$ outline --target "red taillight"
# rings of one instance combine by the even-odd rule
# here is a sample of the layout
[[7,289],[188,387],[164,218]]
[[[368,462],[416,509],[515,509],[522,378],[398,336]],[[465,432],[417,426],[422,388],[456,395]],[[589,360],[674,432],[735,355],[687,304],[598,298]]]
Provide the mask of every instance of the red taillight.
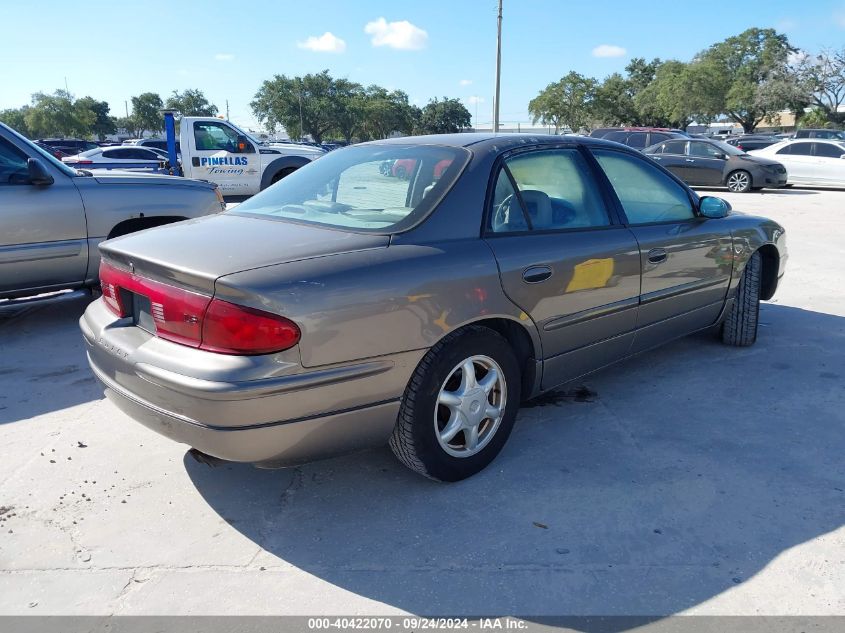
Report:
[[[283,317],[262,311],[241,306],[135,275],[117,268],[101,260],[100,275],[103,298],[110,310],[120,317],[131,315],[131,307],[125,301],[148,299],[150,315],[155,326],[155,333],[161,338],[192,347],[220,353],[249,355],[270,353],[285,350],[297,344],[300,338],[300,330],[293,322]],[[134,293],[127,296],[123,293]]]
[[123,304],[120,294],[120,288],[121,282],[129,274],[121,271],[101,260],[99,272],[102,293],[104,301],[111,311],[121,317],[127,316]]
[[204,320],[201,349],[228,354],[262,354],[285,350],[297,344],[300,338],[300,331],[297,325],[284,317],[234,304],[218,299],[213,299],[206,312]]

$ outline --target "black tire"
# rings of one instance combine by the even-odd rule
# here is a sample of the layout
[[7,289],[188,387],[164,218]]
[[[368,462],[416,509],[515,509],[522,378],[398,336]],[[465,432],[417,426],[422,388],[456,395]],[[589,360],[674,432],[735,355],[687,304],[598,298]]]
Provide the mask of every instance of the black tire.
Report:
[[[433,480],[450,482],[462,480],[481,471],[498,455],[510,435],[520,403],[520,386],[521,380],[519,363],[508,341],[495,331],[479,326],[469,326],[451,334],[435,345],[419,363],[404,393],[396,425],[389,443],[396,457],[408,468]],[[495,361],[502,370],[505,388],[504,414],[487,443],[475,454],[464,457],[457,457],[447,453],[441,445],[436,427],[437,403],[440,392],[451,372],[464,360],[481,354]]]
[[735,170],[728,175],[725,181],[726,185],[731,192],[736,193],[747,193],[751,191],[753,183],[752,177],[750,173],[744,170]]
[[758,327],[762,264],[760,252],[755,252],[747,263],[738,287],[734,303],[722,324],[721,335],[723,343],[733,346],[742,347],[750,346],[756,342]]

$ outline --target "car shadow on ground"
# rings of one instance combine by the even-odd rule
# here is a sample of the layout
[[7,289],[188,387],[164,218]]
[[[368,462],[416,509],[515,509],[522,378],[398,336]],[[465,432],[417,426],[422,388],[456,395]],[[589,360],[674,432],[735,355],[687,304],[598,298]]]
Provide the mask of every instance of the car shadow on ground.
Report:
[[102,398],[102,389],[92,374],[87,362],[84,342],[77,322],[90,300],[89,296],[12,309],[4,306],[0,317],[0,425],[29,419],[44,414]]
[[453,485],[436,484],[402,468],[386,448],[283,471],[261,471],[246,465],[223,464],[213,468],[186,455],[183,464],[200,494],[223,519],[266,551],[266,567],[289,564],[345,590],[406,611],[425,614],[664,615],[690,609],[753,578],[782,553],[845,524],[845,413],[841,384],[845,374],[845,318],[767,303],[762,309],[760,337],[754,348],[730,348],[703,334],[683,339],[587,378],[584,389],[523,408],[510,441],[496,461],[478,476]]

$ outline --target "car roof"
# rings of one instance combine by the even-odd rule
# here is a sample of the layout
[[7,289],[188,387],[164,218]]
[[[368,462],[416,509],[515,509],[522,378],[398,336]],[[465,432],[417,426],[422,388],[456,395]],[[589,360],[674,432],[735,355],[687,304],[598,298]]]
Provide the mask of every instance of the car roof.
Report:
[[527,145],[548,144],[550,145],[564,143],[589,146],[602,146],[625,147],[624,145],[602,139],[584,136],[518,133],[506,133],[469,132],[463,133],[424,135],[400,137],[371,141],[358,145],[437,145],[481,149],[485,150],[495,148],[500,151]]

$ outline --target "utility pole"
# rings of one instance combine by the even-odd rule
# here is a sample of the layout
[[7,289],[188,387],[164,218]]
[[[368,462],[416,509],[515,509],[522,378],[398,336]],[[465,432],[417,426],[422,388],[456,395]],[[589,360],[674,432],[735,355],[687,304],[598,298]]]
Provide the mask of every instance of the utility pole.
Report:
[[126,100],[124,101],[125,107],[125,113],[127,119],[129,117],[128,110],[128,101]]
[[497,35],[496,69],[495,80],[494,110],[493,115],[493,132],[498,134],[499,130],[500,93],[501,59],[501,42],[502,20],[502,0],[498,0]]
[[229,118],[229,103],[227,98],[226,100],[226,119],[228,122]]

